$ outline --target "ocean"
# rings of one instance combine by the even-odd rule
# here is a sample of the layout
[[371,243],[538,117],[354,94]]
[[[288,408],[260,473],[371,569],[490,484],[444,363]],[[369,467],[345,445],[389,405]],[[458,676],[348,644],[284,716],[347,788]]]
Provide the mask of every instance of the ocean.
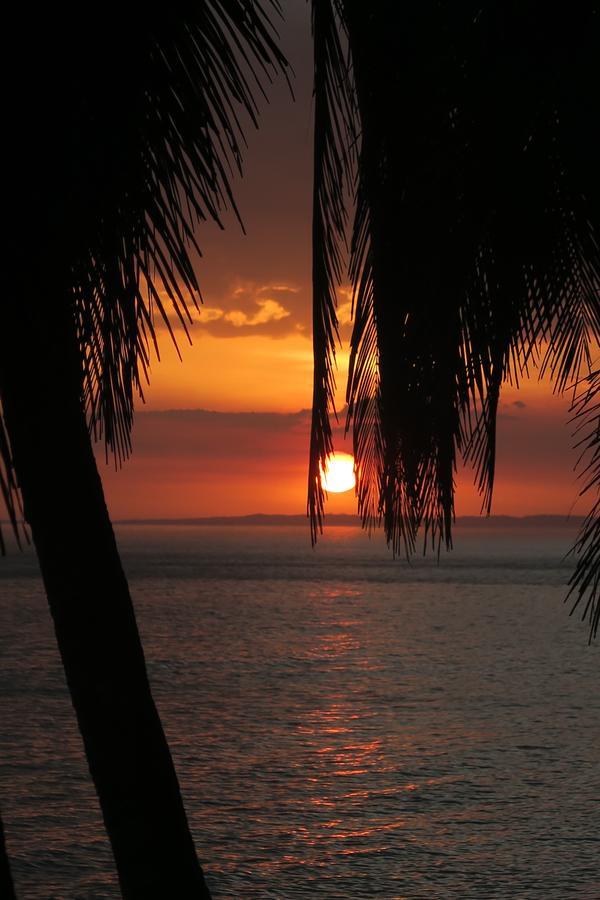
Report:
[[[412,560],[393,560],[379,534],[370,539],[356,528],[332,527],[313,552],[306,527],[140,527],[119,527],[118,538],[134,598],[154,692],[175,761],[194,838],[214,898],[340,898],[442,898],[587,898],[600,898],[600,715],[598,646],[587,646],[588,630],[563,602],[573,563],[565,557],[574,533],[566,529],[458,529],[454,552]],[[108,847],[66,689],[35,559],[30,551],[0,561],[0,801],[18,896],[24,900],[92,900],[119,897]]]

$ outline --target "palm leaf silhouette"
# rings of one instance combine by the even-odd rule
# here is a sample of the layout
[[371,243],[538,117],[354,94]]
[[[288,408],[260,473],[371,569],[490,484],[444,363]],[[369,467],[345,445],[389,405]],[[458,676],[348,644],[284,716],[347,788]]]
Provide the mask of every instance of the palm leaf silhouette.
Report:
[[574,610],[583,605],[582,620],[588,618],[590,623],[590,641],[597,636],[600,622],[600,370],[596,369],[585,380],[585,388],[574,401],[575,420],[585,466],[582,471],[584,482],[582,493],[595,493],[595,502],[585,521],[575,549],[578,556],[577,565],[571,580],[571,595],[575,595]]
[[351,188],[356,111],[343,44],[345,33],[339,5],[331,0],[323,0],[312,5],[312,23],[315,65],[314,78],[315,113],[314,144],[313,230],[313,326],[314,364],[311,444],[309,458],[308,505],[313,543],[322,527],[324,496],[319,470],[333,449],[329,410],[333,408],[335,387],[335,346],[339,336],[336,310],[335,289],[341,280],[343,272],[342,248],[345,242],[347,222],[345,195]]
[[[119,461],[129,454],[134,396],[143,394],[151,344],[158,353],[154,320],[159,316],[175,339],[169,319],[170,309],[186,331],[190,304],[196,305],[201,296],[193,265],[193,254],[201,254],[193,231],[195,223],[209,218],[218,223],[227,205],[237,211],[231,188],[231,172],[240,171],[244,143],[240,111],[257,125],[257,92],[264,94],[264,83],[287,65],[276,43],[268,11],[281,12],[277,0],[261,4],[247,0],[212,0],[193,9],[186,4],[171,4],[169,13],[146,10],[142,21],[135,10],[124,12],[117,29],[110,17],[96,22],[93,32],[81,27],[82,40],[74,42],[64,22],[53,14],[39,23],[30,52],[41,72],[51,60],[48,94],[62,98],[48,113],[48,122],[33,121],[19,94],[12,114],[26,136],[51,125],[58,139],[47,147],[47,183],[21,184],[14,215],[21,221],[29,214],[27,188],[45,233],[39,248],[28,247],[28,260],[33,256],[63,281],[64,299],[75,318],[83,370],[82,385],[88,420],[95,437],[102,436]],[[17,515],[13,466],[5,428],[0,425],[0,484],[11,518]]]
[[219,222],[224,206],[234,207],[230,175],[240,168],[244,142],[241,122],[256,122],[256,99],[273,73],[286,69],[269,16],[280,11],[276,0],[211,0],[200,4],[172,3],[166,8],[132,5],[119,9],[119,18],[101,13],[91,23],[88,9],[47,9],[14,11],[13,33],[27,36],[26,52],[17,40],[14,59],[6,52],[16,90],[8,92],[5,113],[11,127],[5,213],[11,222],[0,347],[0,487],[14,529],[18,526],[20,501],[37,550],[66,675],[125,897],[209,897],[194,849],[167,743],[151,695],[135,617],[92,451],[91,437],[103,438],[118,462],[129,453],[134,397],[142,392],[159,316],[171,331],[169,312],[186,327],[190,305],[200,300],[192,259],[199,251],[192,228],[202,218]]
[[[324,42],[315,49],[328,57],[316,63],[316,71],[332,69],[331,85],[344,85],[330,104],[339,112],[346,109],[347,78],[350,71],[357,103],[360,137],[350,271],[356,296],[347,399],[357,467],[359,510],[366,526],[382,523],[394,552],[414,552],[419,527],[435,546],[451,544],[454,513],[454,475],[459,458],[473,463],[484,511],[489,512],[494,483],[496,418],[501,385],[506,378],[516,383],[538,359],[562,392],[588,372],[600,335],[598,227],[600,223],[595,157],[599,143],[593,84],[598,84],[598,11],[592,2],[581,4],[567,16],[534,2],[512,6],[495,2],[449,6],[426,2],[409,8],[389,1],[372,5],[348,0],[335,6],[350,48],[350,69]],[[330,276],[327,290],[315,282],[316,317],[330,326],[315,343],[317,372],[322,370],[334,337],[334,315],[324,313],[336,280]],[[322,391],[314,418],[312,453],[324,457],[328,402]],[[582,554],[576,584],[592,597],[597,596],[597,557]],[[322,504],[308,503],[315,527],[322,521]],[[333,217],[340,196],[321,194]],[[316,259],[323,255],[323,238],[317,235]],[[597,511],[589,521],[585,534],[590,536]]]

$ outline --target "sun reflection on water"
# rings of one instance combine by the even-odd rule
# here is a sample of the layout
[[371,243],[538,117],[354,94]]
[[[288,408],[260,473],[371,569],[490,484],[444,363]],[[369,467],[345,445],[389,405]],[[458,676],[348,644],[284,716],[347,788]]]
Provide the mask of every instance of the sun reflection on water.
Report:
[[329,813],[326,819],[318,818],[307,832],[297,832],[312,857],[317,859],[325,841],[336,846],[336,853],[346,856],[365,852],[364,841],[372,842],[374,835],[402,830],[405,820],[391,802],[399,794],[397,785],[382,785],[382,774],[391,769],[385,737],[373,709],[372,697],[382,666],[369,651],[369,605],[364,603],[361,591],[340,585],[310,592],[315,618],[314,639],[306,654],[318,667],[315,673],[319,680],[319,688],[314,697],[319,701],[304,713],[303,721],[297,725],[297,732],[303,739],[309,807]]

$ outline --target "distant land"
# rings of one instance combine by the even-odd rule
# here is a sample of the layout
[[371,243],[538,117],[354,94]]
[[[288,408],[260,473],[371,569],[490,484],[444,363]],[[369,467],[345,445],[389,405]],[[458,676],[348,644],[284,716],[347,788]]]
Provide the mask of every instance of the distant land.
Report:
[[[258,513],[244,516],[224,516],[184,518],[121,519],[113,521],[115,525],[206,526],[289,526],[308,525],[308,518],[303,515],[275,515]],[[585,521],[583,516],[552,515],[548,514],[519,517],[498,515],[489,517],[469,516],[457,517],[455,525],[459,528],[497,529],[510,528],[536,529],[545,528],[577,528]],[[361,523],[358,516],[346,514],[332,514],[325,517],[324,526],[359,527]]]

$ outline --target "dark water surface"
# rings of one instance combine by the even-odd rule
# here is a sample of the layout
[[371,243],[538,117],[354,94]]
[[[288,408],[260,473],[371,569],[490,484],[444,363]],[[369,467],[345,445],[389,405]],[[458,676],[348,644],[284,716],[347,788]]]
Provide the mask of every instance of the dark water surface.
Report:
[[[303,528],[145,528],[121,528],[119,536],[136,604],[155,695],[172,748],[197,846],[216,900],[220,898],[585,898],[600,899],[600,720],[598,648],[587,648],[587,632],[562,603],[571,566],[561,558],[571,537],[562,532],[458,536],[458,550],[440,561],[393,562],[379,539],[370,542],[352,528],[332,528],[315,554],[308,546]],[[69,702],[39,578],[32,557],[0,560],[0,798],[19,897],[25,900],[118,897],[110,857]]]

